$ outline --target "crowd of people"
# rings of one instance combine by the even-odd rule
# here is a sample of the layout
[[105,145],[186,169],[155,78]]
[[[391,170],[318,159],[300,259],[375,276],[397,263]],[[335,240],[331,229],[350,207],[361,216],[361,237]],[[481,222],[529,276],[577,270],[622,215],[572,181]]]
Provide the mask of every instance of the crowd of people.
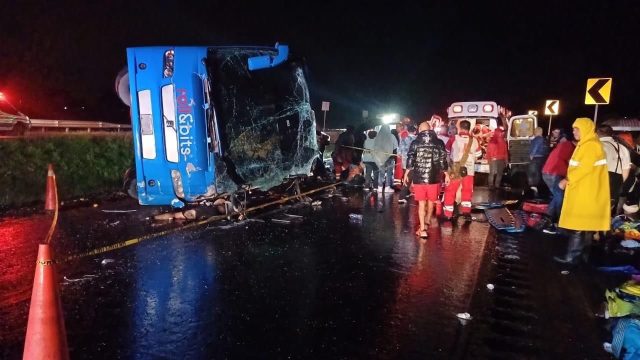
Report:
[[[549,233],[561,233],[567,241],[566,252],[552,259],[564,266],[588,262],[592,243],[597,240],[604,245],[614,238],[612,230],[625,229],[625,239],[640,239],[640,221],[617,215],[638,212],[640,200],[640,156],[634,150],[634,144],[624,135],[615,135],[613,129],[606,124],[597,126],[590,118],[578,118],[573,122],[571,135],[557,127],[545,138],[542,128],[536,128],[528,151],[527,182],[522,200],[534,200],[535,204],[547,202],[545,227],[536,229]],[[509,160],[509,152],[504,129],[499,127],[488,133],[472,131],[470,121],[458,121],[454,131],[432,119],[419,124],[417,128],[406,124],[398,124],[393,131],[388,125],[357,134],[350,128],[338,138],[336,150],[333,155],[336,177],[351,181],[359,179],[365,190],[385,195],[399,190],[398,201],[405,204],[411,194],[417,203],[418,223],[416,235],[423,239],[428,237],[428,230],[439,205],[443,205],[441,215],[447,220],[457,215],[469,220],[472,207],[476,153],[481,149],[485,149],[489,166],[488,187],[491,192],[501,188],[502,177]],[[612,291],[607,290],[603,311],[595,315],[612,318],[612,343],[605,343],[604,348],[619,358],[635,358],[621,355],[636,353],[640,331],[640,270],[629,266],[597,267],[601,271],[614,271],[632,274],[633,278]]]
[[[454,129],[447,126],[435,115],[431,119],[420,123],[417,128],[409,123],[397,123],[394,130],[388,124],[366,131],[356,131],[351,126],[338,137],[332,158],[336,177],[363,186],[365,190],[385,194],[399,191],[398,202],[405,203],[411,195],[418,204],[420,225],[415,234],[425,238],[435,209],[441,207],[445,220],[457,215],[470,219],[474,182],[474,163],[481,144],[486,150],[486,158],[489,164],[488,189],[493,190],[500,188],[509,157],[504,128],[500,127],[489,133],[472,132],[471,123],[465,120],[459,121]],[[633,186],[636,177],[629,177],[631,165],[630,152],[608,125],[596,126],[590,119],[580,118],[573,125],[573,138],[561,129],[555,129],[545,139],[542,128],[535,128],[529,151],[527,178],[531,197],[540,198],[543,187],[550,198],[547,214],[550,221],[544,232],[557,234],[559,228],[567,230],[571,241],[567,255],[560,259],[566,262],[576,262],[577,248],[584,248],[594,233],[610,230],[604,225],[610,223],[611,217],[626,209],[625,200],[631,190],[639,190],[640,186]],[[592,228],[574,225],[575,218],[580,218]],[[581,156],[599,157],[590,166]],[[607,179],[593,180],[602,168]],[[588,204],[581,204],[582,195],[590,199]],[[591,208],[598,208],[591,215],[586,210]],[[605,200],[608,205],[605,210],[600,203]],[[587,186],[584,193],[579,193],[583,186]]]
[[[410,124],[398,123],[392,131],[389,125],[381,125],[378,130],[370,130],[365,133],[355,132],[351,126],[337,138],[335,150],[332,155],[334,170],[336,178],[351,182],[361,182],[365,190],[385,194],[399,192],[398,203],[406,203],[409,197],[413,196],[418,203],[420,225],[416,232],[418,236],[426,238],[428,229],[437,203],[442,204],[444,218],[453,218],[456,199],[459,201],[458,214],[470,220],[471,214],[475,155],[479,149],[478,139],[471,134],[471,122],[462,120],[452,132],[436,115],[429,120],[421,123],[416,127]],[[500,151],[496,151],[495,165],[504,169],[506,162],[504,138]],[[496,136],[503,136],[503,131]]]

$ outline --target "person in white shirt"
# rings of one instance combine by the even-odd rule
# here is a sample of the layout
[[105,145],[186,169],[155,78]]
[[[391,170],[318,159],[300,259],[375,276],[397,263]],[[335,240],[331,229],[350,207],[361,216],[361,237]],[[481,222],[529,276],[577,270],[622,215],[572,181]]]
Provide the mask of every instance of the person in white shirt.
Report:
[[612,214],[615,215],[618,207],[617,205],[621,194],[622,186],[629,174],[631,165],[630,157],[630,153],[628,149],[613,138],[613,129],[608,125],[600,125],[597,130],[597,134],[603,146],[606,156],[609,178],[609,184],[612,209]]
[[469,220],[471,211],[473,190],[475,157],[474,155],[479,148],[478,141],[474,138],[470,132],[470,122],[466,120],[459,121],[459,130],[452,145],[451,158],[453,164],[459,163],[462,159],[467,148],[467,144],[471,141],[464,164],[459,165],[466,169],[466,174],[456,174],[453,168],[450,172],[450,183],[445,189],[443,210],[446,218],[450,218],[453,216],[454,206],[457,190],[461,188],[460,214]]

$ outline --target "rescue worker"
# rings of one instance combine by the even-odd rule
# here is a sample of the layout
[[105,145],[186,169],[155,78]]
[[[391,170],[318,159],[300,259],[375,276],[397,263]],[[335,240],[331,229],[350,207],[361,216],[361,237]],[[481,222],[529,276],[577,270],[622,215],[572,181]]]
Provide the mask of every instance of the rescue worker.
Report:
[[568,245],[566,254],[561,257],[554,257],[555,261],[567,264],[575,264],[580,261],[585,249],[589,247],[594,231],[608,231],[610,227],[611,214],[608,172],[606,155],[602,144],[596,135],[594,122],[587,118],[578,118],[573,124],[573,134],[578,143],[569,163],[567,178],[560,181],[558,186],[565,191],[564,200],[560,216],[559,227],[570,231]]
[[489,161],[489,189],[492,190],[496,188],[500,188],[501,182],[508,156],[507,144],[504,137],[504,131],[502,127],[497,127],[489,141],[487,148],[487,158]]
[[452,144],[451,153],[451,159],[453,163],[449,172],[449,176],[450,180],[449,184],[445,189],[443,210],[446,218],[451,219],[454,211],[454,203],[458,189],[461,187],[461,194],[460,213],[468,220],[470,220],[472,193],[473,195],[474,172],[475,154],[479,147],[478,141],[470,134],[470,122],[466,120],[459,121],[459,133],[455,135],[455,139]]
[[597,130],[597,134],[606,154],[609,180],[610,195],[612,211],[615,213],[618,207],[618,201],[620,197],[623,183],[628,178],[631,166],[630,157],[630,153],[628,149],[613,138],[613,129],[608,125],[600,125]]
[[445,176],[445,184],[449,184],[447,156],[445,148],[441,140],[437,139],[435,132],[431,130],[429,123],[425,121],[419,125],[418,134],[415,140],[410,144],[407,156],[406,171],[404,178],[404,184],[408,183],[410,177],[413,184],[414,197],[418,204],[419,228],[415,234],[425,239],[428,236],[427,231],[440,190],[440,185],[443,172]]

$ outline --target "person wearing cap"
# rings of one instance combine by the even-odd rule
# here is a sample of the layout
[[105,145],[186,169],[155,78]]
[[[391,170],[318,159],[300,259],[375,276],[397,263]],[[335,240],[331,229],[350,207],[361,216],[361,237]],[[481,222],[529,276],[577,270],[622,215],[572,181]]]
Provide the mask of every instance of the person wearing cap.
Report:
[[573,135],[578,142],[570,160],[566,178],[559,182],[558,186],[565,191],[564,200],[560,214],[559,227],[570,231],[566,254],[561,257],[554,257],[555,261],[566,264],[575,264],[584,259],[585,248],[589,247],[594,231],[609,231],[611,216],[609,182],[606,154],[601,143],[596,134],[594,122],[587,118],[578,118],[573,124]]

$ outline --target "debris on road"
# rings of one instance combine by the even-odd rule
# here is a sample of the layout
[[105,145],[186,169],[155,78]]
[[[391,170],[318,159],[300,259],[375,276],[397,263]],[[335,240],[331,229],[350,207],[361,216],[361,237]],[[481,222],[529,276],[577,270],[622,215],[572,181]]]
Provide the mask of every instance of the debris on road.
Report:
[[630,275],[636,275],[640,274],[640,270],[636,269],[634,266],[630,265],[625,265],[623,266],[598,267],[597,269],[600,271],[605,272],[621,272]]
[[486,286],[489,291],[493,291],[495,287],[493,284],[487,284]]
[[456,315],[459,319],[464,320],[472,320],[472,316],[468,313],[467,312],[463,313],[459,313]]
[[67,276],[63,276],[64,280],[67,282],[76,282],[89,280],[93,278],[97,277],[97,275],[88,274],[78,278],[68,278]]
[[115,261],[114,259],[106,258],[101,261],[101,265],[104,266],[108,265],[110,263],[116,262]]
[[568,275],[570,272],[568,270],[564,270],[560,272],[562,273],[560,274],[564,275]]
[[621,241],[620,245],[626,248],[636,248],[640,247],[640,242],[639,242],[635,240],[628,239],[626,240]]
[[363,218],[362,214],[357,214],[353,213],[349,215],[350,222],[355,223],[361,223]]
[[272,223],[281,224],[290,224],[291,222],[292,221],[280,219],[274,218],[270,220]]

